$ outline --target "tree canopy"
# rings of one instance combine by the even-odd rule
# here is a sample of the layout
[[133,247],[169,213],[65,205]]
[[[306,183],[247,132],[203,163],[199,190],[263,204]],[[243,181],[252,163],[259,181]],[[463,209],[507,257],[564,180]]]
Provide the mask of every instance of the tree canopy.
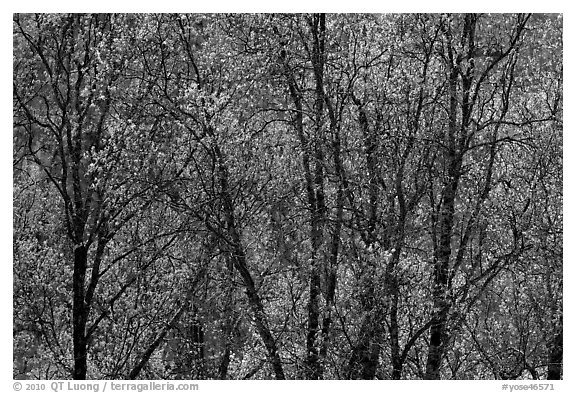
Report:
[[562,375],[562,197],[562,15],[550,14],[15,14],[13,18],[13,291],[14,379],[560,379]]

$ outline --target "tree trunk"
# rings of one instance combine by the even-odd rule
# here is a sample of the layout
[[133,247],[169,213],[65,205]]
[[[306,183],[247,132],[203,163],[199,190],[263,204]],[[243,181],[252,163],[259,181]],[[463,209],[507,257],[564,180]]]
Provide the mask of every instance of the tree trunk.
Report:
[[277,346],[271,332],[264,312],[264,308],[260,298],[257,292],[252,278],[246,267],[246,263],[244,251],[239,247],[234,247],[234,263],[236,268],[239,272],[244,282],[249,303],[253,313],[257,330],[262,339],[267,350],[268,356],[275,374],[276,379],[281,380],[285,379],[281,360],[279,356]]
[[371,318],[364,321],[366,322],[362,324],[362,332],[357,345],[353,350],[351,358],[348,365],[348,379],[359,379],[370,380],[374,379],[377,369],[380,352],[380,347],[376,341],[377,333]]
[[270,330],[262,302],[258,294],[252,277],[247,267],[246,255],[242,246],[240,233],[236,225],[233,202],[229,191],[228,176],[228,172],[221,152],[217,146],[214,146],[218,160],[219,179],[221,190],[221,196],[223,201],[224,215],[226,222],[226,229],[229,239],[228,243],[230,248],[229,253],[235,269],[239,272],[244,284],[249,304],[253,312],[256,328],[263,341],[267,351],[268,357],[274,371],[276,379],[282,380],[285,379],[282,364],[277,347],[276,342]]
[[403,363],[401,359],[399,340],[398,306],[399,297],[398,294],[399,290],[394,279],[394,286],[390,289],[394,292],[391,295],[391,305],[389,313],[390,323],[389,331],[390,335],[391,347],[392,375],[392,379],[397,380],[401,379]]
[[225,290],[224,319],[225,317],[223,329],[225,343],[224,344],[225,348],[218,369],[218,373],[219,379],[223,380],[227,378],[229,364],[230,362],[232,333],[234,322],[234,284],[233,279],[234,267],[232,262],[228,259],[227,263],[228,275],[228,279],[226,283],[227,287]]
[[351,357],[348,364],[348,379],[374,379],[377,369],[380,352],[380,347],[379,342],[383,332],[383,322],[381,306],[377,301],[374,292],[374,284],[369,282],[367,292],[363,295],[362,306],[362,310],[366,315],[363,319],[357,343],[353,349]]
[[197,316],[198,310],[195,304],[193,308],[194,316],[191,322],[190,333],[193,345],[192,349],[193,353],[193,358],[196,368],[196,379],[206,379],[205,349],[204,330],[202,322]]
[[447,334],[446,327],[450,306],[450,302],[448,298],[449,286],[449,273],[451,249],[452,229],[454,218],[454,204],[458,182],[458,174],[459,166],[455,160],[449,175],[452,180],[445,186],[441,210],[440,227],[440,236],[434,259],[433,296],[434,301],[433,304],[432,323],[430,329],[430,334],[428,355],[426,369],[425,379],[439,379],[439,373],[444,349],[447,339]]
[[164,327],[154,340],[140,357],[138,361],[134,367],[128,375],[128,379],[132,380],[137,378],[141,371],[148,362],[153,353],[157,349],[164,339],[169,330],[172,329],[177,322],[180,318],[184,311],[184,306],[180,306],[170,321]]
[[87,249],[82,245],[76,245],[74,251],[73,291],[73,348],[74,358],[73,379],[83,380],[86,379],[87,369],[87,344],[86,333],[87,311],[85,303],[85,277],[87,266]]
[[562,379],[563,348],[563,340],[562,327],[556,333],[552,341],[549,345],[549,350],[548,371],[547,380],[558,380]]
[[325,299],[325,308],[322,326],[322,345],[320,351],[320,358],[323,363],[326,359],[328,352],[329,337],[332,320],[332,312],[334,307],[339,253],[340,248],[342,223],[343,219],[344,197],[345,178],[340,153],[340,140],[339,135],[334,123],[332,122],[331,128],[334,135],[333,148],[335,169],[340,181],[337,192],[336,199],[336,214],[330,247],[330,258],[325,261],[325,278],[326,282]]
[[257,330],[261,337],[267,350],[269,359],[272,365],[276,379],[281,380],[285,378],[281,361],[275,340],[272,335],[266,318],[263,305],[255,287],[255,285],[250,273],[247,268],[245,253],[240,244],[240,236],[233,224],[229,229],[231,233],[233,246],[233,253],[232,258],[235,267],[238,271],[243,280],[249,303],[253,313]]
[[[446,337],[447,336],[446,331],[447,311],[433,316],[432,323],[430,330],[430,341],[427,360],[426,371],[424,379],[430,380],[439,379],[440,377],[440,370]],[[436,301],[435,303],[435,308],[438,307]]]
[[307,379],[322,379],[322,367],[319,360],[320,323],[321,267],[324,224],[326,209],[324,197],[324,174],[323,121],[324,104],[323,83],[324,60],[325,14],[315,14],[309,22],[313,38],[313,49],[311,58],[315,79],[315,101],[314,105],[315,115],[315,130],[313,143],[315,168],[314,175],[314,198],[309,198],[311,210],[311,235],[312,251],[310,271],[308,314],[308,328],[306,342],[307,351],[306,366]]
[[455,203],[458,187],[462,157],[457,149],[457,107],[458,103],[457,90],[458,70],[454,68],[450,72],[449,85],[449,99],[450,103],[447,136],[446,135],[448,148],[444,155],[447,167],[447,177],[443,186],[439,222],[439,229],[438,244],[434,244],[434,268],[432,289],[433,301],[432,323],[430,329],[430,334],[425,379],[439,379],[442,358],[447,336],[446,327],[449,309],[450,305],[448,299],[449,274]]

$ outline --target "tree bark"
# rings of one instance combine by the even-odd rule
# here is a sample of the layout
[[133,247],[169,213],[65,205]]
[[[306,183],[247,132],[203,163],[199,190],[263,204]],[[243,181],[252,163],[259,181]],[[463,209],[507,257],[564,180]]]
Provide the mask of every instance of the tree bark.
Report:
[[323,88],[325,21],[325,14],[316,14],[309,20],[313,41],[313,47],[311,58],[315,79],[315,101],[314,105],[315,115],[315,129],[313,142],[315,167],[314,176],[314,198],[309,200],[311,207],[311,231],[312,253],[310,271],[308,312],[308,328],[306,342],[307,353],[306,362],[306,373],[308,379],[322,379],[322,366],[319,360],[320,323],[321,267],[324,224],[326,209],[324,197],[324,172],[323,123],[324,101]]
[[85,291],[84,287],[87,264],[87,249],[82,245],[76,245],[74,251],[73,291],[73,346],[74,360],[73,379],[83,380],[86,379],[87,369],[87,350],[86,327],[87,318],[88,314],[85,303]]
[[243,280],[249,303],[253,313],[257,330],[262,339],[267,350],[269,360],[271,363],[276,379],[281,380],[285,379],[282,363],[280,358],[275,340],[271,333],[265,313],[263,305],[255,287],[254,282],[246,266],[246,259],[244,251],[239,245],[239,237],[235,230],[233,232],[234,252],[233,260],[235,266]]
[[244,284],[249,304],[252,310],[255,322],[256,328],[263,341],[276,378],[280,380],[285,379],[282,363],[279,355],[275,339],[272,334],[267,320],[262,302],[258,294],[252,277],[247,266],[246,256],[241,243],[241,236],[236,224],[232,199],[229,191],[228,174],[227,168],[224,163],[222,154],[217,146],[214,147],[218,161],[218,171],[220,186],[221,197],[223,201],[224,215],[226,222],[227,241],[229,248],[230,257],[233,263],[235,269],[239,272]]
[[302,161],[307,194],[307,200],[310,210],[310,233],[311,247],[308,310],[306,338],[305,374],[307,379],[321,379],[322,375],[318,344],[321,333],[320,326],[321,266],[321,250],[323,242],[324,222],[326,211],[324,196],[324,183],[322,133],[322,118],[324,109],[323,80],[323,59],[324,47],[325,15],[313,15],[309,23],[314,41],[310,59],[314,70],[315,86],[314,119],[315,127],[313,136],[307,137],[304,132],[303,109],[303,99],[293,72],[289,65],[286,50],[282,48],[280,55],[289,90],[295,109],[293,124],[303,150]]
[[[448,292],[450,259],[452,249],[451,245],[453,228],[455,203],[458,187],[462,157],[457,147],[457,110],[458,100],[457,93],[458,69],[451,65],[449,79],[449,113],[447,135],[447,149],[444,155],[447,168],[447,176],[443,186],[439,222],[439,229],[438,244],[433,245],[435,249],[433,261],[434,265],[432,289],[433,303],[433,310],[431,320],[430,334],[426,368],[425,379],[439,379],[443,352],[447,337],[446,327],[449,309]],[[450,48],[450,62],[453,56]]]
[[147,363],[154,352],[162,342],[170,329],[172,329],[182,314],[184,310],[184,306],[181,306],[177,311],[169,322],[164,327],[142,355],[139,360],[129,374],[127,378],[132,380],[137,378],[141,371]]
[[549,350],[548,369],[547,380],[558,380],[562,379],[563,350],[563,336],[562,327],[559,328],[555,334],[555,335],[549,345]]
[[377,369],[380,352],[380,348],[377,342],[379,329],[375,329],[375,321],[371,318],[366,318],[363,322],[359,339],[357,344],[353,349],[351,357],[348,366],[348,379],[359,379],[370,380],[374,379]]

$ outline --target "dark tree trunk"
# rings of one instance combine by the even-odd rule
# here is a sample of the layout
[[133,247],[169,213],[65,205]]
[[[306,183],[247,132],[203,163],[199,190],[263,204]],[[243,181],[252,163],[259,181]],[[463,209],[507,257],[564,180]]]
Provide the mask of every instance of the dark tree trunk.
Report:
[[447,338],[446,325],[450,305],[448,300],[450,259],[452,248],[451,244],[452,240],[454,217],[455,201],[457,193],[462,159],[457,146],[458,135],[457,118],[457,109],[458,101],[457,92],[458,70],[454,68],[450,72],[449,85],[449,100],[450,104],[447,134],[446,136],[448,148],[444,155],[447,168],[447,177],[443,186],[440,212],[439,217],[439,227],[438,244],[434,244],[434,265],[432,289],[433,303],[432,323],[430,329],[429,345],[425,375],[425,379],[439,379],[444,346]]
[[74,252],[73,290],[73,346],[74,360],[73,379],[83,380],[86,379],[87,369],[87,344],[86,333],[87,311],[85,303],[85,278],[87,266],[87,249],[82,245],[76,245]]
[[341,158],[341,149],[339,132],[336,128],[335,121],[331,121],[331,129],[333,133],[333,148],[335,169],[340,182],[338,188],[336,198],[336,214],[330,247],[330,258],[326,260],[325,271],[326,286],[325,295],[325,309],[322,327],[322,346],[320,352],[320,357],[323,362],[327,358],[331,322],[332,324],[332,312],[334,307],[337,278],[338,260],[340,247],[343,216],[344,200],[344,188],[346,183]]
[[323,86],[325,14],[313,16],[308,20],[313,38],[313,49],[310,59],[314,70],[315,86],[314,118],[315,126],[313,135],[309,137],[304,133],[303,108],[303,99],[293,71],[288,63],[288,59],[284,47],[279,54],[283,65],[288,84],[290,95],[296,110],[293,120],[293,124],[303,150],[302,161],[306,186],[307,200],[310,210],[310,232],[311,248],[308,310],[308,320],[306,338],[305,374],[307,379],[321,379],[323,374],[319,360],[319,339],[321,334],[320,323],[321,269],[324,224],[326,209],[324,194],[324,155],[322,126],[325,100]]
[[353,350],[351,358],[348,365],[348,379],[359,379],[370,380],[374,379],[377,370],[380,351],[380,347],[375,340],[377,336],[375,329],[368,326],[372,321],[364,323],[362,328],[367,328],[365,332],[361,334],[357,345]]
[[246,267],[246,263],[244,251],[239,247],[235,247],[234,263],[236,268],[239,272],[244,282],[249,303],[253,313],[257,330],[262,339],[267,350],[268,356],[275,374],[276,379],[282,380],[285,379],[282,364],[277,347],[276,342],[270,330],[264,311],[263,305],[255,287],[254,282],[249,272]]
[[184,307],[182,305],[176,312],[170,321],[167,323],[154,340],[142,354],[134,367],[128,375],[128,379],[136,379],[139,375],[142,370],[148,362],[150,358],[154,352],[160,345],[163,341],[169,330],[172,329],[180,318],[184,311]]
[[236,224],[233,201],[229,191],[228,172],[221,152],[217,146],[214,147],[218,161],[219,180],[221,189],[221,197],[223,201],[224,215],[226,222],[226,231],[229,238],[229,253],[235,269],[238,271],[243,281],[250,307],[252,310],[257,331],[262,339],[267,350],[268,357],[274,371],[276,379],[283,380],[285,377],[281,360],[278,351],[275,339],[272,334],[267,320],[262,302],[256,288],[255,284],[247,266],[246,256],[241,243],[241,236]]
[[240,244],[240,237],[229,215],[229,220],[231,220],[232,224],[229,228],[230,233],[232,237],[233,251],[232,259],[236,268],[243,280],[249,303],[253,313],[257,330],[262,339],[267,350],[269,359],[272,365],[276,379],[285,379],[282,364],[278,352],[276,342],[270,330],[265,314],[263,305],[257,291],[251,275],[247,268],[245,253]]
[[228,273],[228,279],[226,283],[227,287],[225,290],[226,295],[225,296],[224,313],[225,317],[223,329],[224,337],[224,352],[222,355],[218,369],[218,373],[219,379],[223,380],[227,378],[229,364],[230,360],[232,340],[232,336],[234,321],[234,284],[233,279],[234,267],[229,258],[227,265]]
[[425,375],[424,379],[430,380],[439,379],[440,377],[440,370],[446,337],[446,329],[447,313],[439,313],[438,315],[434,315],[430,329],[430,341]]
[[219,365],[218,370],[218,376],[220,380],[223,380],[227,379],[228,369],[230,361],[230,357],[231,351],[230,352],[230,347],[227,343]]
[[366,314],[361,325],[359,336],[356,344],[352,351],[351,357],[348,363],[348,379],[374,379],[377,370],[380,353],[380,347],[379,342],[383,333],[383,322],[381,305],[377,301],[375,297],[373,285],[371,285],[363,296],[362,309]]
[[556,333],[553,339],[549,345],[549,350],[548,371],[547,380],[558,380],[562,379],[563,350],[563,340],[562,327]]
[[206,379],[205,355],[205,351],[204,330],[202,322],[197,316],[198,310],[195,304],[193,310],[195,316],[191,322],[190,329],[190,333],[193,345],[192,350],[193,359],[197,369],[197,378],[202,379]]
[[308,328],[306,342],[307,353],[306,364],[307,379],[322,379],[322,368],[319,361],[320,315],[321,275],[322,246],[323,242],[324,222],[326,211],[324,196],[324,172],[323,168],[324,162],[323,131],[324,97],[323,90],[324,56],[325,22],[325,14],[314,14],[309,22],[313,38],[313,49],[311,58],[315,79],[315,99],[314,108],[315,112],[314,155],[315,170],[313,183],[314,198],[309,198],[311,209],[311,231],[312,253],[310,273],[308,313]]
[[394,292],[391,296],[390,318],[390,325],[389,329],[391,345],[392,375],[392,379],[397,380],[401,379],[402,371],[402,366],[403,366],[401,358],[399,340],[398,306],[398,288],[395,282],[393,288]]
[[450,305],[450,300],[448,296],[449,288],[449,273],[451,249],[452,229],[454,218],[454,204],[458,183],[459,161],[453,158],[449,184],[445,186],[440,215],[440,232],[439,241],[434,258],[433,295],[434,300],[433,304],[434,308],[432,315],[432,323],[430,329],[429,347],[427,361],[425,379],[439,379],[439,373],[444,349],[447,339],[447,332],[446,327]]

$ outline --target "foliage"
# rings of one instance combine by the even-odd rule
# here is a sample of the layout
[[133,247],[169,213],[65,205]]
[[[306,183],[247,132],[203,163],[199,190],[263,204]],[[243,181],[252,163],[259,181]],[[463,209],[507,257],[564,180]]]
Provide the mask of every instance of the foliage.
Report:
[[147,14],[79,15],[16,14],[13,21],[14,378],[293,379],[457,379],[562,378],[562,20],[560,15],[426,14],[382,15],[242,15]]

